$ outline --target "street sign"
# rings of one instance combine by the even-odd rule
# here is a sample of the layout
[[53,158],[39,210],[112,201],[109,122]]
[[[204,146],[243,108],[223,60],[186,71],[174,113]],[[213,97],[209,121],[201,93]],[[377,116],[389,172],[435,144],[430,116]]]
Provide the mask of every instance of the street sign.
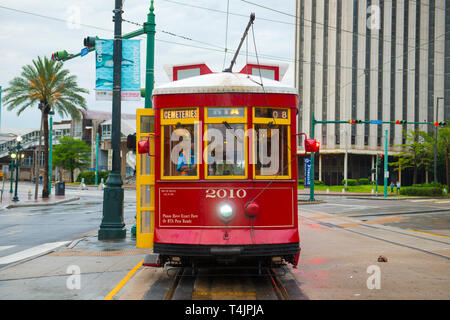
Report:
[[389,171],[386,171],[384,175],[384,178],[389,178]]
[[82,57],[88,54],[89,52],[89,51],[87,47],[83,47],[85,48],[81,49],[81,54],[80,52],[81,57]]
[[304,187],[310,187],[311,179],[311,159],[309,158],[305,158],[304,161]]
[[370,120],[370,124],[377,124],[378,125],[383,124],[383,121],[381,120]]

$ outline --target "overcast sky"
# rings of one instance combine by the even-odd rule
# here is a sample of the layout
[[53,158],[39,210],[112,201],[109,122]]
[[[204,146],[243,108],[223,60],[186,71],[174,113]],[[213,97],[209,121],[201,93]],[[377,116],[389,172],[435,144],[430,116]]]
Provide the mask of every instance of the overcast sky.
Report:
[[[268,61],[277,63],[286,62],[290,65],[286,75],[282,82],[293,86],[295,17],[295,0],[200,0],[155,0],[156,29],[155,60],[155,77],[156,85],[165,83],[169,81],[163,66],[169,64],[180,64],[203,61],[208,65],[213,72],[220,72],[224,65],[226,37],[228,50],[236,50],[252,11],[256,16],[254,24],[257,51],[261,61]],[[70,53],[77,53],[83,48],[83,38],[87,36],[98,36],[105,39],[113,38],[113,17],[114,0],[97,0],[93,1],[81,0],[0,0],[0,86],[6,88],[14,77],[19,76],[23,66],[30,63],[39,56],[50,57],[52,52],[65,49]],[[96,101],[94,96],[95,78],[94,52],[68,61],[64,64],[78,79],[79,86],[91,90],[90,95],[86,96],[89,109],[111,111],[112,102]],[[18,117],[14,111],[8,112],[2,103],[1,120],[1,127],[39,128],[39,120],[40,114],[37,106]],[[125,0],[123,19],[138,23],[146,22],[150,0]],[[141,43],[141,87],[145,86],[145,66],[146,44],[145,36],[141,36]],[[122,113],[135,113],[135,109],[144,107],[144,100],[138,102],[122,102]],[[240,71],[246,61],[246,54],[242,50],[233,71]],[[123,22],[123,34],[136,30],[140,26]],[[254,53],[253,39],[250,32],[248,46],[250,54]],[[254,3],[290,14],[283,14],[247,3]],[[229,65],[233,53],[227,53],[225,67]],[[227,12],[227,4],[229,4],[228,31],[226,36]],[[172,33],[183,37],[172,36],[165,32]],[[249,60],[257,61],[250,55]],[[61,120],[55,116],[55,121]]]

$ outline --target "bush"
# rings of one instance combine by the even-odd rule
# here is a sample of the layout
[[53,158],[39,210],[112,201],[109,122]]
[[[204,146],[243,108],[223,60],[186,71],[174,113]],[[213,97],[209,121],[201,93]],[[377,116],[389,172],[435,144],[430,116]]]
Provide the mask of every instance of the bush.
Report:
[[[350,186],[356,186],[357,184],[357,180],[355,179],[348,179],[347,181],[347,185]],[[345,179],[342,180],[342,184],[344,187],[345,183]]]
[[412,187],[433,187],[443,189],[444,187],[445,186],[441,184],[436,182],[437,183],[433,182],[431,183],[415,184],[412,185]]
[[362,178],[358,180],[359,185],[369,185],[370,183],[369,179],[365,178]]
[[[81,172],[78,176],[76,182],[81,182],[82,180],[83,177],[84,179],[85,184],[90,185],[96,184],[95,183],[95,171],[83,171],[85,172]],[[108,171],[98,171],[98,183],[100,183],[102,178],[103,178],[105,183],[107,179],[109,174],[109,172]]]
[[320,180],[314,180],[314,184],[317,185],[324,185],[324,182]]
[[414,196],[442,196],[444,191],[440,188],[434,187],[416,187],[412,186],[414,187],[403,187],[399,190],[401,195]]
[[298,184],[303,185],[304,185],[304,180],[300,180],[299,179]]

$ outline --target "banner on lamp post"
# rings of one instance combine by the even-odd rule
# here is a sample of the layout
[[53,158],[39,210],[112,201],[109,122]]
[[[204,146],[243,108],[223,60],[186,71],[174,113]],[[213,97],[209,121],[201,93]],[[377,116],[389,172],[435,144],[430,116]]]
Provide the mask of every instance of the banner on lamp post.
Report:
[[[122,72],[121,95],[123,101],[139,101],[141,98],[140,92],[141,88],[140,77],[140,40],[122,39]],[[96,53],[96,100],[104,100],[111,101],[113,93],[113,44],[114,40],[106,39],[97,39],[95,43]]]

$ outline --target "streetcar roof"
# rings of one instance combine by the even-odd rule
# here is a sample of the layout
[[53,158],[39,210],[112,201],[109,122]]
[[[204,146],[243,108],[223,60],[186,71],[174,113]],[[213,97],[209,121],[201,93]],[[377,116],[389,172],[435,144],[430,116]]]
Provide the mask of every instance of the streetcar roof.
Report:
[[222,72],[220,73],[212,73],[188,78],[172,82],[158,86],[153,90],[153,95],[176,94],[220,93],[257,93],[298,94],[296,89],[280,82],[265,78],[262,78],[262,86],[260,77],[246,74],[238,73]]

